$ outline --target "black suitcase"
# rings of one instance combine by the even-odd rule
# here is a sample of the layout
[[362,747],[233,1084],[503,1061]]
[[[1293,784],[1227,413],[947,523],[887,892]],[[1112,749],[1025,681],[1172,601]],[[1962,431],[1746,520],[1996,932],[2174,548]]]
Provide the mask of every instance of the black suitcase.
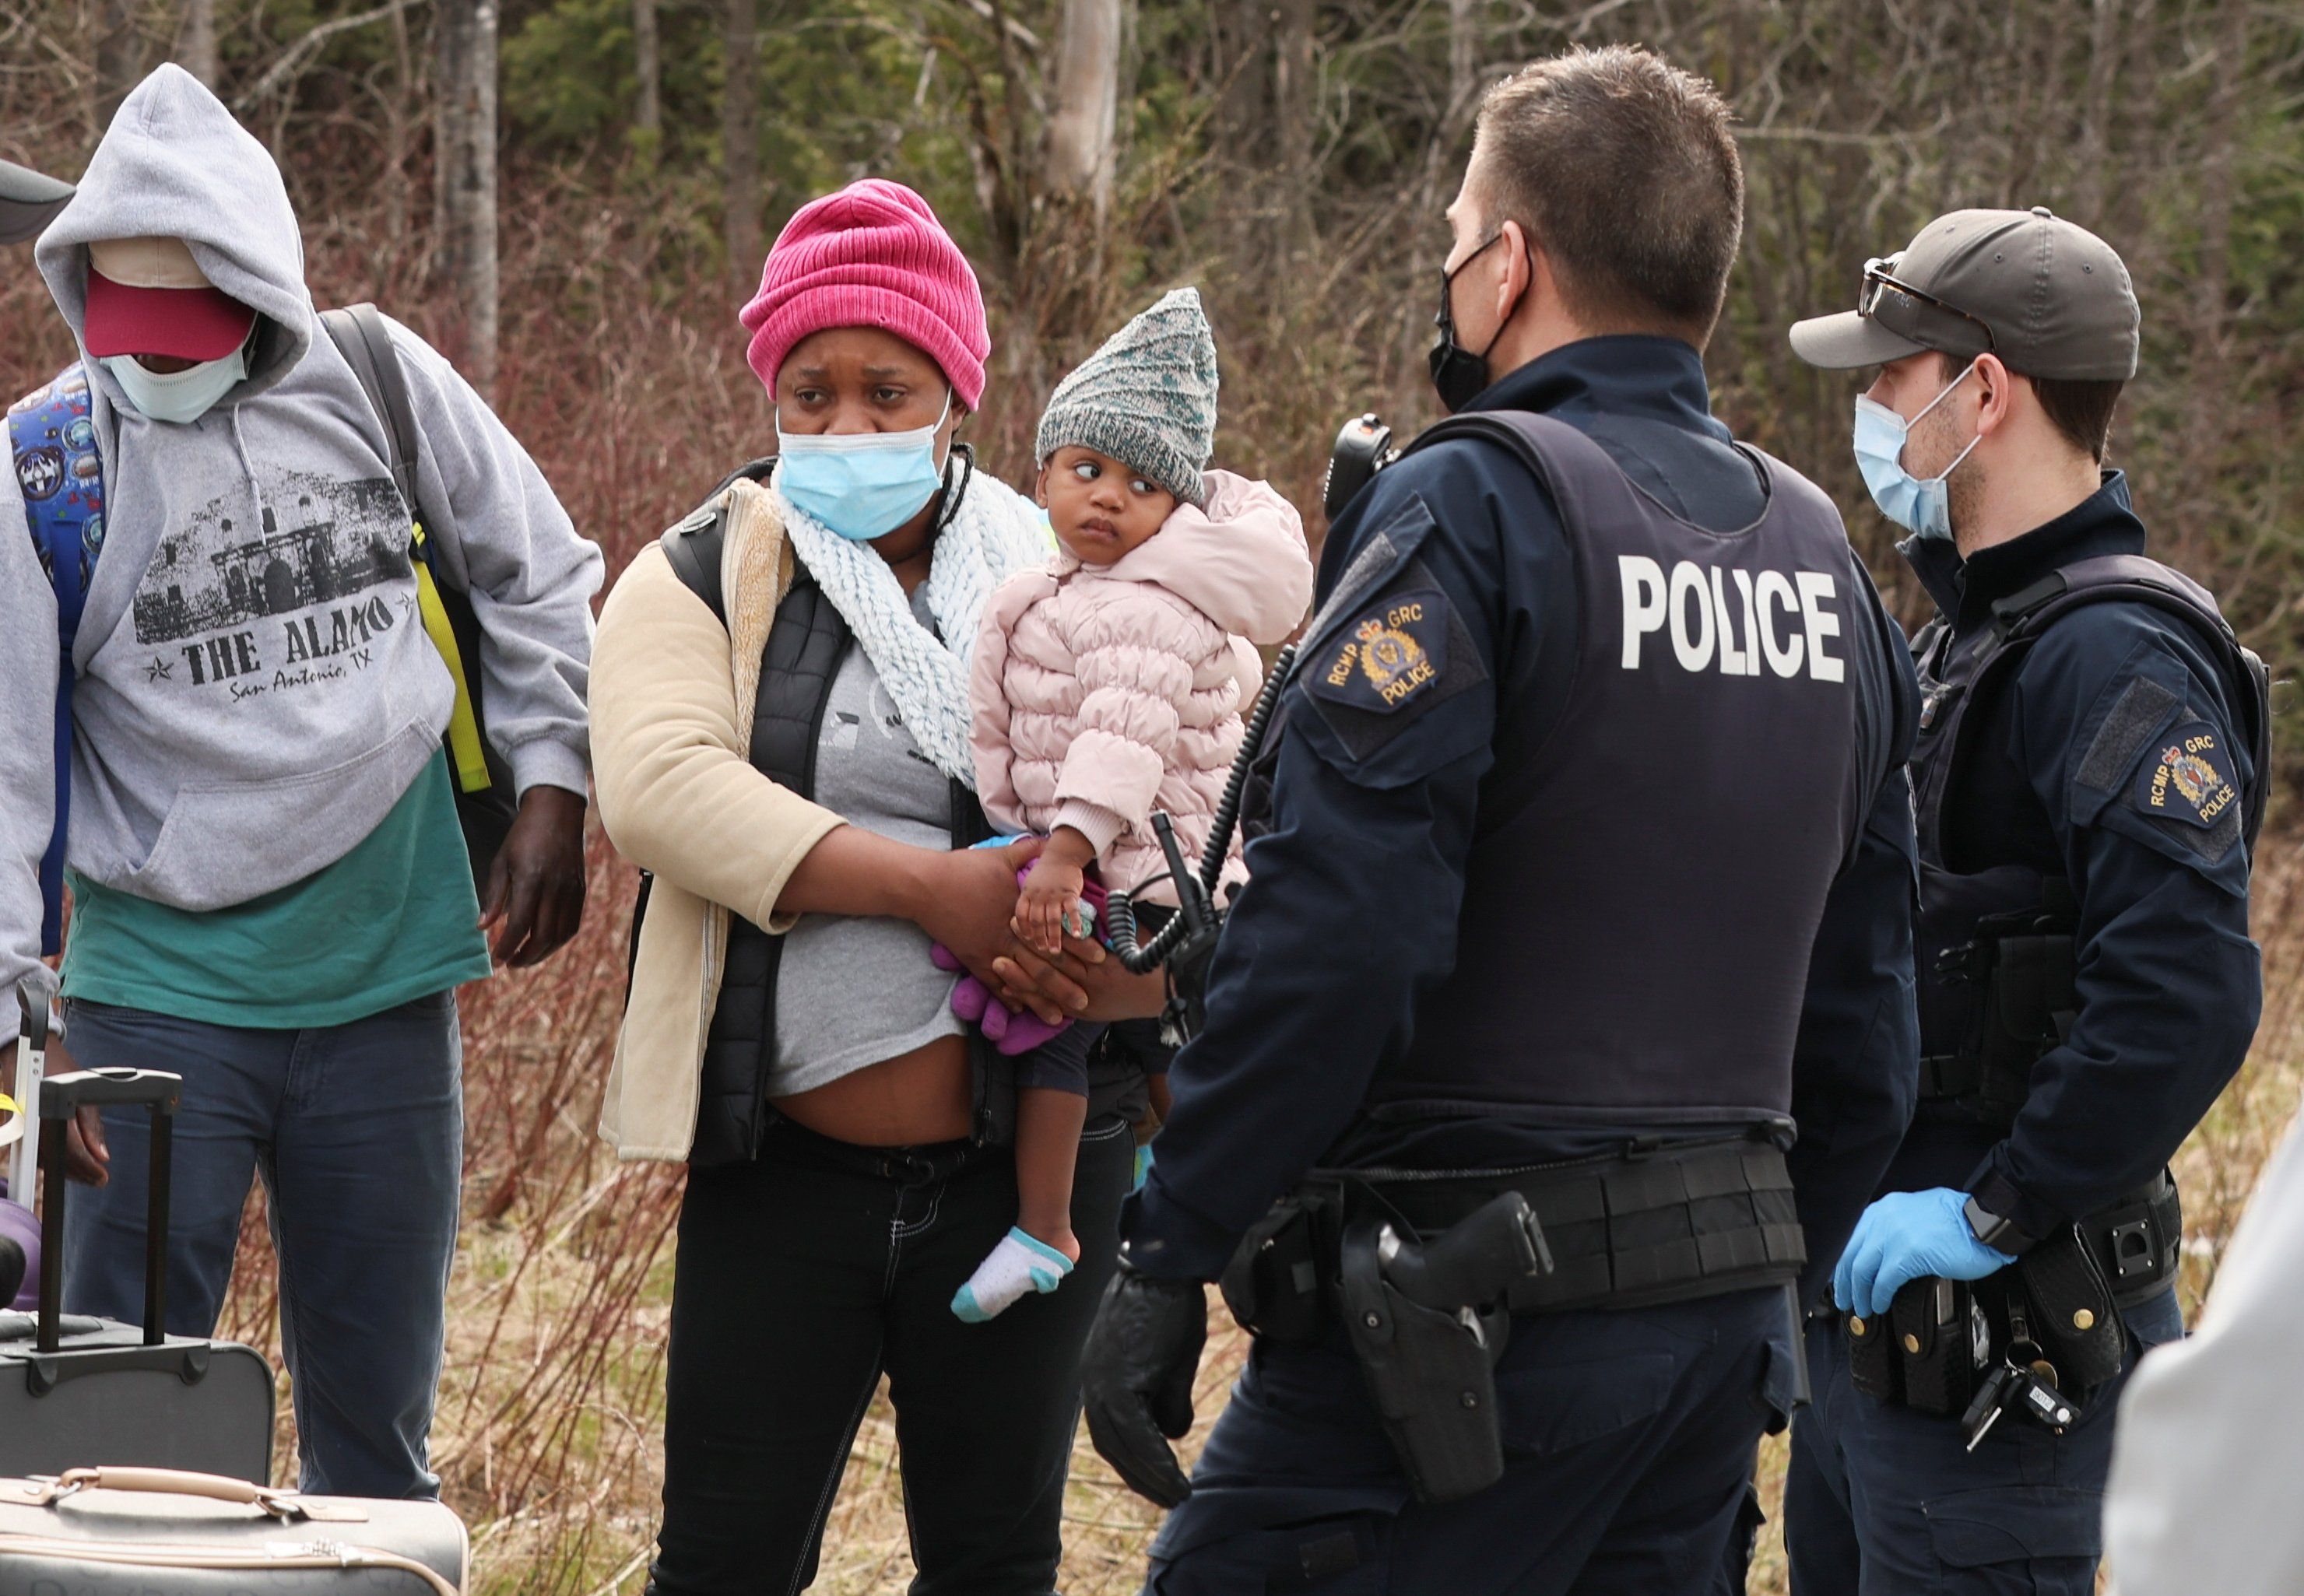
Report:
[[[174,1469],[268,1483],[273,1435],[275,1382],[267,1361],[246,1346],[164,1334],[170,1160],[174,1117],[181,1097],[181,1077],[162,1072],[118,1068],[80,1071],[48,1077],[39,1086],[42,1229],[38,1313],[0,1313],[0,1477],[58,1476],[69,1469],[96,1465]],[[60,1313],[64,1269],[65,1127],[75,1109],[83,1105],[147,1105],[153,1115],[144,1327]]]

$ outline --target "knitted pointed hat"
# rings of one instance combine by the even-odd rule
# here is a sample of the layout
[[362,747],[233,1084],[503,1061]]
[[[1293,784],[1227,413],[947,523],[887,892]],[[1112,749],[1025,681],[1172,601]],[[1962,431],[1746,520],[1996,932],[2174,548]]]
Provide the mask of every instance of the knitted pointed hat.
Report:
[[1187,503],[1200,505],[1205,496],[1202,474],[1211,453],[1218,387],[1216,349],[1196,289],[1173,291],[1124,325],[1057,386],[1039,425],[1035,456],[1041,464],[1065,445],[1080,445],[1111,457]]

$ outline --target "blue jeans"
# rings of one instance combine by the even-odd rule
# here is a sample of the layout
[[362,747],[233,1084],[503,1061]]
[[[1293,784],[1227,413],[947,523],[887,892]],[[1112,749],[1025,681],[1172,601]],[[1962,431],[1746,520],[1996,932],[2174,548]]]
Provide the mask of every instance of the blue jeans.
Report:
[[1763,1288],[1664,1307],[1517,1317],[1495,1375],[1506,1467],[1504,1478],[1474,1496],[1436,1506],[1415,1501],[1340,1331],[1314,1347],[1258,1342],[1194,1470],[1192,1495],[1169,1516],[1152,1550],[1147,1596],[1223,1596],[1283,1591],[1308,1596],[1709,1596],[1722,1587],[1724,1548],[1744,1507],[1754,1448],[1768,1423],[1791,1408],[1798,1374],[1785,1292]]
[[[184,1077],[174,1145],[167,1330],[192,1338],[212,1335],[228,1283],[251,1178],[264,1179],[278,1263],[282,1342],[297,1412],[301,1489],[309,1492],[397,1499],[435,1497],[439,1481],[427,1467],[427,1441],[443,1359],[445,1293],[457,1231],[462,1146],[461,1049],[453,991],[445,991],[344,1026],[301,1031],[230,1027],[80,1001],[70,1005],[68,1045],[78,1065],[165,1069]],[[66,1214],[64,1309],[138,1322],[141,1319],[149,1144],[144,1110],[106,1110],[111,1180],[100,1189],[75,1188]]]
[[2115,1409],[2127,1378],[2143,1351],[2183,1334],[2173,1289],[2125,1313],[2129,1357],[2121,1372],[2089,1398],[2080,1418],[2063,1435],[2005,1418],[1969,1453],[1957,1420],[1924,1414],[1860,1394],[1851,1382],[1844,1330],[1837,1317],[1811,1322],[1807,1337],[1814,1402],[1795,1420],[1783,1508],[1791,1588],[1795,1596],[1894,1596],[1921,1592],[1974,1596],[2091,1596],[2101,1550],[2102,1498],[2111,1460]]

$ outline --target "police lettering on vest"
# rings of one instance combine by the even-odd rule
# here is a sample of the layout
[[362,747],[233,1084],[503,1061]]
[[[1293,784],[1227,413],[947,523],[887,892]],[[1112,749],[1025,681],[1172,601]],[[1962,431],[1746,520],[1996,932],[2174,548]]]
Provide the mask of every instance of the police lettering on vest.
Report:
[[1622,554],[1618,557],[1623,623],[1622,664],[1626,671],[1642,668],[1644,638],[1669,630],[1672,657],[1687,671],[1714,671],[1727,676],[1760,676],[1763,667],[1786,680],[1805,671],[1813,680],[1836,683],[1844,680],[1844,662],[1825,646],[1842,631],[1835,577],[1810,570],[1728,569],[1681,560],[1667,573],[1660,562],[1644,554]]

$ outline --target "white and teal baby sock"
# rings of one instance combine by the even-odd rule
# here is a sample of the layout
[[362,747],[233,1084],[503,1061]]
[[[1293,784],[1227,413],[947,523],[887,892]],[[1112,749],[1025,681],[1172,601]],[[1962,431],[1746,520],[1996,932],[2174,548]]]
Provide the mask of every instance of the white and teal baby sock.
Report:
[[1029,1294],[1053,1292],[1073,1269],[1073,1262],[1060,1252],[1017,1228],[1011,1229],[956,1293],[950,1306],[963,1322],[986,1322]]

